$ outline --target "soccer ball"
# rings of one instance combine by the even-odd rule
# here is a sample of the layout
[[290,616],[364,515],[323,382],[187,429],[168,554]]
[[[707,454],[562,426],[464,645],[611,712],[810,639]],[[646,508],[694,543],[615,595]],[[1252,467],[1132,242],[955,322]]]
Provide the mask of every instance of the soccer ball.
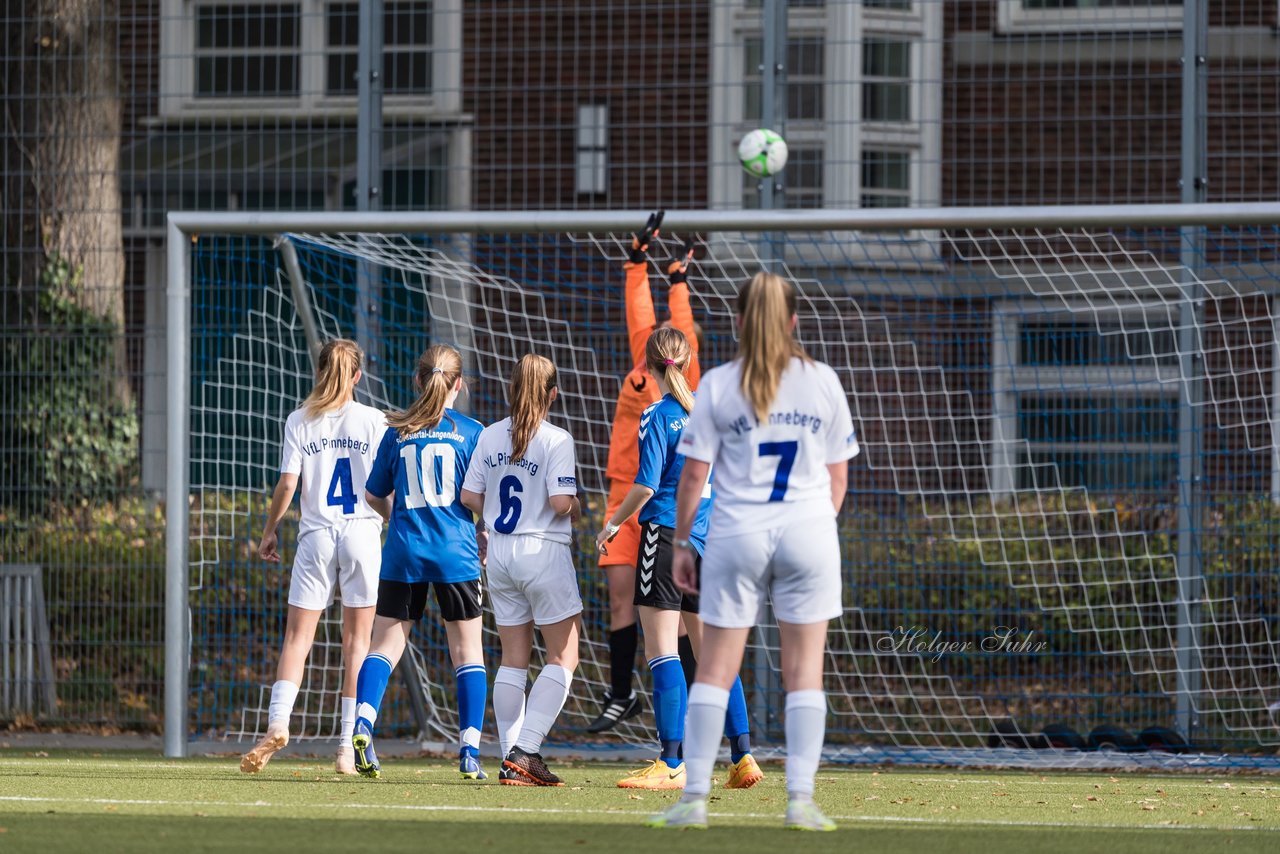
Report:
[[788,148],[781,136],[769,129],[756,129],[745,135],[739,143],[738,152],[742,166],[751,175],[762,178],[777,174],[785,167],[788,156]]

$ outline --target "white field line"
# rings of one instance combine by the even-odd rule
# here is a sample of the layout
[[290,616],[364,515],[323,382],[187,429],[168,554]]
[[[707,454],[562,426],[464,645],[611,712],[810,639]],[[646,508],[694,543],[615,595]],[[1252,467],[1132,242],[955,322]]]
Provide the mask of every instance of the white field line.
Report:
[[[1022,770],[1012,770],[1009,778],[997,779],[970,777],[939,777],[925,771],[919,772],[922,784],[941,783],[964,785],[1075,787],[1100,777],[1115,777],[1117,785],[1142,781],[1183,788],[1202,789],[1207,786],[1223,788],[1229,783],[1231,789],[1254,791],[1280,791],[1280,785],[1250,784],[1238,775],[1206,772],[1183,775],[1153,774],[1123,772],[1118,776],[1104,771],[1072,772],[1053,772],[1053,779],[1028,779],[1026,775],[1047,776]],[[83,758],[41,757],[0,758],[0,767],[44,767],[57,766],[111,769],[208,770],[238,770],[238,760],[229,756],[222,762],[195,757],[196,761],[185,760],[163,761],[95,761],[87,767]],[[856,775],[871,779],[881,775],[886,780],[901,780],[915,775],[910,771],[881,772],[872,768],[821,767],[818,776],[837,774]],[[302,760],[286,756],[274,763],[276,769],[291,764],[300,764],[308,771],[314,770],[313,765],[327,765],[327,762]],[[449,761],[412,758],[404,762],[439,762],[449,766]],[[609,761],[609,766],[630,764]]]
[[[970,786],[1004,786],[1019,789],[1024,786],[1065,787],[1070,790],[1096,777],[1116,778],[1115,785],[1126,785],[1141,782],[1201,791],[1207,787],[1238,791],[1280,791],[1280,785],[1270,786],[1249,783],[1247,778],[1204,772],[1173,775],[1123,772],[1119,777],[1105,772],[1058,772],[1049,780],[1032,780],[1022,775],[1036,775],[1036,772],[1012,771],[1003,781],[985,777],[934,777],[930,771],[902,771],[880,772],[875,769],[834,767],[818,769],[818,775],[856,775],[872,780],[881,774],[884,780],[901,780],[919,773],[922,785],[948,784]],[[55,766],[128,769],[149,768],[164,771],[188,771],[193,768],[222,768],[226,771],[239,771],[239,766],[232,756],[221,762],[210,762],[201,757],[195,762],[179,759],[173,762],[94,762],[87,767],[82,758],[40,757],[14,757],[0,759],[0,768],[45,767]],[[275,768],[283,767],[285,763],[302,763],[310,772],[312,764],[324,766],[329,763],[284,757],[282,762],[275,762]],[[421,762],[420,758],[405,762]],[[1230,777],[1231,781],[1224,781],[1221,777]]]
[[[374,804],[351,803],[347,804],[287,804],[264,801],[229,802],[225,801],[180,801],[176,800],[0,796],[0,802],[33,803],[63,803],[117,806],[160,806],[189,808],[218,807],[294,810],[301,809],[332,811],[338,809],[426,812],[510,813],[591,816],[607,815],[623,817],[636,816],[639,812],[587,810],[556,808],[527,808],[494,806]],[[1280,828],[1251,825],[1226,825],[1188,824],[1166,825],[1088,824],[1074,822],[1046,822],[988,819],[934,819],[921,817],[848,815],[829,815],[833,820],[851,822],[925,825],[930,826],[984,826],[1128,830],[1231,830],[1276,833]],[[738,813],[708,812],[709,817],[728,819],[779,819],[782,813]]]

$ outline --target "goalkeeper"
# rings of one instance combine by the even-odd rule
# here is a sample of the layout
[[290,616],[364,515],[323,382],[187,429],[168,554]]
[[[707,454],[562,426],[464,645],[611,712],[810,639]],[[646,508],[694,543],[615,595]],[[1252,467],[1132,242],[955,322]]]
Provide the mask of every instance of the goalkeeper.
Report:
[[[645,347],[650,335],[658,325],[648,274],[647,249],[658,235],[664,212],[651,214],[643,230],[633,236],[628,262],[624,263],[626,320],[632,368],[622,382],[615,409],[606,472],[609,488],[605,519],[612,518],[633,485],[639,463],[638,439],[641,416],[645,409],[662,398],[658,385],[645,366]],[[633,674],[638,646],[637,616],[634,603],[636,567],[640,544],[640,527],[634,515],[625,522],[598,563],[607,573],[610,613],[610,688],[605,696],[603,710],[587,730],[596,734],[640,713],[640,700],[633,690]],[[690,388],[696,390],[700,374],[698,355],[700,330],[694,320],[685,273],[693,250],[689,250],[668,265],[669,285],[667,299],[670,320],[665,323],[684,333],[694,352],[687,373]],[[680,637],[680,652],[687,674],[692,672],[693,658],[687,637]]]

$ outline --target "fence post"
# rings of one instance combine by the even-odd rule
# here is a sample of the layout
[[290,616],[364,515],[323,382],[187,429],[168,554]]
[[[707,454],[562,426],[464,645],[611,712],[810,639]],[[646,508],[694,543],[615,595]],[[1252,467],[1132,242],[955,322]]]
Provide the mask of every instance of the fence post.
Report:
[[[385,189],[382,185],[382,158],[384,69],[383,58],[384,32],[384,0],[368,0],[359,5],[357,76],[357,140],[356,209],[363,212],[380,210]],[[364,351],[369,370],[376,375],[381,374],[381,339],[378,317],[380,306],[379,274],[376,266],[362,259],[358,264],[356,278],[357,301],[354,319],[356,341]]]
[[[1199,724],[1196,701],[1202,685],[1202,663],[1200,659],[1200,604],[1203,594],[1201,548],[1204,497],[1203,492],[1202,404],[1205,367],[1199,338],[1204,294],[1196,270],[1203,266],[1204,227],[1192,225],[1180,228],[1180,260],[1183,271],[1178,338],[1180,377],[1178,436],[1177,581],[1178,585],[1176,730],[1189,741]],[[1183,5],[1182,100],[1181,121],[1181,202],[1190,203],[1205,202],[1207,174],[1205,105],[1206,101],[1207,25],[1206,0],[1190,0]]]

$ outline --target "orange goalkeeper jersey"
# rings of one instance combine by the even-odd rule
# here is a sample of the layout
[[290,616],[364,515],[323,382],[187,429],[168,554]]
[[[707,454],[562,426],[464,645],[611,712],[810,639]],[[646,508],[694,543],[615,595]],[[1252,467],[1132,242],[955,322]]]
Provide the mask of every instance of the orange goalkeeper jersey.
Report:
[[[633,367],[622,382],[613,420],[606,474],[610,480],[633,482],[638,469],[638,441],[639,421],[644,409],[661,398],[657,383],[645,367],[645,346],[657,323],[649,281],[647,263],[628,263],[623,264],[626,276],[625,293],[626,319]],[[677,283],[670,287],[668,297],[671,325],[685,334],[693,353],[686,375],[691,389],[696,389],[700,376],[697,339],[687,283]]]

